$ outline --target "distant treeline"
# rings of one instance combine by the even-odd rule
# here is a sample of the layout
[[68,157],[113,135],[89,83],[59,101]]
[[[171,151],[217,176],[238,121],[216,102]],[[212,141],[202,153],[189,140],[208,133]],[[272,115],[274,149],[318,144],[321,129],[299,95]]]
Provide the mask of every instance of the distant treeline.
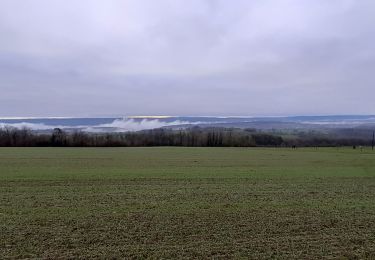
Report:
[[370,146],[372,142],[371,138],[367,139],[345,138],[338,138],[317,133],[307,133],[297,136],[283,136],[282,132],[280,134],[261,132],[251,129],[200,128],[196,127],[182,130],[160,129],[121,133],[104,133],[66,132],[57,128],[50,133],[37,133],[27,129],[19,129],[8,127],[0,128],[0,146],[5,147],[47,147],[51,146],[64,147],[131,147],[154,146],[176,146],[209,147],[255,147],[259,146],[266,147],[307,147],[330,146]]

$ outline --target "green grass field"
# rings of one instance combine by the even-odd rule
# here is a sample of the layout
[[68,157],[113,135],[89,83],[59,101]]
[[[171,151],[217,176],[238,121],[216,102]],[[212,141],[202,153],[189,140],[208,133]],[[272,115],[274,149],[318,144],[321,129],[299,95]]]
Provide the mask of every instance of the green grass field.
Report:
[[347,148],[291,149],[229,148],[0,148],[0,258],[205,258],[350,258],[375,258],[375,153],[369,150],[361,151]]

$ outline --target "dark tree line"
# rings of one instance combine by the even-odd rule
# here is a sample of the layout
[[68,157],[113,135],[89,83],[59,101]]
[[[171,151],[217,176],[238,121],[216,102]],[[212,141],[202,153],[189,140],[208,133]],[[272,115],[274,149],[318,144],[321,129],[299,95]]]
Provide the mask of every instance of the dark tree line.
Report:
[[60,129],[55,129],[50,133],[37,133],[25,128],[19,129],[8,127],[0,128],[0,146],[7,147],[27,146],[34,147],[46,147],[50,146],[63,147],[129,147],[152,146],[175,146],[208,147],[246,147],[265,146],[263,147],[297,146],[301,147],[308,146],[336,146],[371,145],[371,140],[349,138],[338,138],[307,134],[293,138],[284,138],[280,135],[271,133],[259,132],[253,129],[200,128],[198,127],[182,130],[158,129],[135,132],[117,133],[89,133],[77,131],[78,132],[66,132]]

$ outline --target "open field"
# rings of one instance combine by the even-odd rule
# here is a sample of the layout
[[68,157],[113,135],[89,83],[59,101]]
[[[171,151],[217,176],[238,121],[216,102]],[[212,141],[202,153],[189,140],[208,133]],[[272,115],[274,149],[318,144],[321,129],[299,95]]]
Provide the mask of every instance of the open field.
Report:
[[256,258],[375,258],[375,153],[369,150],[361,151],[347,148],[291,149],[231,148],[0,148],[0,258],[108,258],[112,257],[143,258],[209,258],[213,257]]

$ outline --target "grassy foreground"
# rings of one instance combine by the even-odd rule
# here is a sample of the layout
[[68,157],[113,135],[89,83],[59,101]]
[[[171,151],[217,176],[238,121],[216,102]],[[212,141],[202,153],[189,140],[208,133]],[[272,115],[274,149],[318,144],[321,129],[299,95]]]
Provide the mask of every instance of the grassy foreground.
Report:
[[338,149],[295,149],[210,148],[0,148],[0,258],[183,258],[321,258],[375,258],[375,153],[344,148]]

